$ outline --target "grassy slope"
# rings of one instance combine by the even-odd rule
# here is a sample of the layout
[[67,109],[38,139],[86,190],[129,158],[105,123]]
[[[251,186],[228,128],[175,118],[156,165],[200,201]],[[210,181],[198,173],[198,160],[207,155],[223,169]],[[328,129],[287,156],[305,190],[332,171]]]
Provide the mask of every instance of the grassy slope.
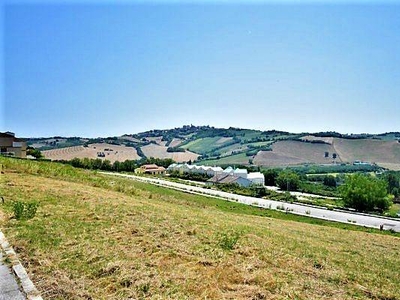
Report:
[[229,156],[228,156],[218,159],[206,160],[202,160],[199,164],[206,165],[233,165],[237,164],[242,165],[248,165],[249,163],[249,159],[253,157],[249,157],[244,153],[239,153],[241,154],[237,154]]
[[181,146],[182,147],[196,153],[203,154],[210,151],[214,148],[218,147],[217,141],[222,137],[205,137],[207,138],[203,138],[197,139]]
[[[40,208],[36,217],[28,221],[18,221],[6,218],[2,223],[3,230],[25,263],[34,280],[46,299],[125,299],[129,298],[221,299],[399,299],[400,281],[397,270],[400,263],[400,239],[395,236],[385,235],[320,226],[266,217],[271,212],[213,199],[192,195],[122,179],[111,178],[54,164],[1,159],[6,166],[3,194],[7,202],[13,200],[40,201]],[[220,234],[231,230],[243,233],[233,251],[222,250],[217,244]],[[0,206],[9,215],[9,206]],[[282,214],[282,218],[291,216]]]

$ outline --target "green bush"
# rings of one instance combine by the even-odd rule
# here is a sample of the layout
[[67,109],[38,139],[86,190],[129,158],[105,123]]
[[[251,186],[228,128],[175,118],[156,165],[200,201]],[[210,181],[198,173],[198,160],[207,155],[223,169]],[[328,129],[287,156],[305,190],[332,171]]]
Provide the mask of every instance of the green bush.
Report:
[[300,180],[299,176],[295,173],[289,170],[285,170],[285,171],[280,172],[276,180],[277,185],[283,190],[290,191],[294,191],[298,190],[300,184]]
[[218,245],[224,250],[233,250],[235,247],[242,233],[231,230],[226,232],[218,234],[217,238],[218,242]]
[[345,206],[348,207],[353,208],[359,211],[372,211],[376,210],[382,212],[389,209],[392,203],[391,199],[388,194],[387,187],[387,183],[383,180],[360,174],[348,175],[344,184],[340,188],[341,195]]
[[15,201],[13,204],[13,208],[14,216],[17,220],[24,219],[29,219],[33,218],[36,214],[38,206],[38,202],[29,202]]

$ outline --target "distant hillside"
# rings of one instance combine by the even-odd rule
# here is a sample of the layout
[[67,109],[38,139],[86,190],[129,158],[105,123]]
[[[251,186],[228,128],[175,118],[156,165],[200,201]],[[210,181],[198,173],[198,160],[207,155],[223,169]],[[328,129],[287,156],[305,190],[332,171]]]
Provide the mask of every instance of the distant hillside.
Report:
[[[91,139],[87,138],[73,137],[32,138],[27,140],[29,145],[44,151],[45,157],[55,160],[60,159],[71,159],[75,157],[83,157],[107,159],[111,161],[130,159],[138,159],[142,157],[171,158],[179,162],[196,161],[200,163],[217,165],[230,164],[244,165],[251,164],[269,167],[288,166],[306,164],[352,163],[356,161],[375,163],[386,168],[400,170],[400,132],[392,132],[375,135],[371,134],[342,134],[335,132],[300,133],[292,133],[274,130],[265,131],[236,128],[216,128],[209,126],[196,126],[189,125],[178,128],[161,130],[152,130],[135,134],[127,134],[122,136]],[[104,156],[98,152],[104,152],[104,148],[113,149],[106,152]],[[103,145],[95,150],[96,145]],[[117,155],[117,147],[121,152]]]

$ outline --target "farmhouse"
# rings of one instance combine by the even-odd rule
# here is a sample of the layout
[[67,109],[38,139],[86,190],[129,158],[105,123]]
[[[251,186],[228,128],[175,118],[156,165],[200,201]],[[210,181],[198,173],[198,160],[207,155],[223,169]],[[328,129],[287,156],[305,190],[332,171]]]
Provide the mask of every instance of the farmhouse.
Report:
[[21,139],[15,137],[15,134],[11,132],[6,132],[4,133],[0,133],[0,147],[1,155],[16,156],[14,157],[26,158],[26,153],[27,145],[25,141]]
[[155,164],[145,164],[147,165],[143,165],[139,168],[135,169],[135,173],[140,174],[150,174],[154,175],[165,174],[165,168],[161,166],[162,167],[160,167]]

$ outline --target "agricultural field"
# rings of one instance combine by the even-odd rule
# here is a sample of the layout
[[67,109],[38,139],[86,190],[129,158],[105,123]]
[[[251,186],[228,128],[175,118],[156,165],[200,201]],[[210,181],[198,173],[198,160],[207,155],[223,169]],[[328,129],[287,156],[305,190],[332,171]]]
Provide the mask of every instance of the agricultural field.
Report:
[[[400,264],[400,239],[398,235],[363,228],[294,216],[166,189],[132,181],[107,176],[54,163],[16,160],[0,158],[0,163],[4,165],[4,188],[2,192],[6,203],[0,206],[2,212],[1,227],[45,299],[270,299],[400,299],[400,280],[397,269]],[[35,217],[29,220],[12,219],[12,202],[17,200],[29,202],[34,200],[40,204]]]
[[211,166],[216,165],[248,165],[249,163],[249,159],[252,158],[245,155],[247,154],[243,153],[239,153],[241,154],[237,154],[229,156],[223,157],[219,159],[202,160],[201,163],[203,165],[207,165]]
[[[301,164],[308,163],[318,163],[323,164],[332,163],[332,154],[336,153],[334,148],[330,145],[309,143],[298,141],[278,141],[272,145],[272,151],[260,151],[253,160],[255,164],[263,166],[280,166]],[[329,152],[329,157],[325,158],[325,152]],[[340,162],[340,156],[335,160]]]
[[333,144],[334,147],[343,161],[352,162],[356,160],[360,160],[378,164],[382,166],[391,167],[391,169],[400,169],[400,142],[391,140],[390,141],[371,139],[350,140],[348,139],[339,139],[335,138]]
[[222,145],[221,144],[217,144],[219,140],[220,141],[221,137],[205,137],[207,138],[202,138],[191,141],[186,144],[182,144],[181,147],[182,147],[196,153],[203,154],[209,152],[218,147]]
[[[112,162],[116,161],[135,160],[140,159],[135,148],[131,147],[102,143],[96,144],[89,144],[87,147],[81,146],[70,147],[50,150],[43,151],[42,153],[45,158],[53,160],[71,160],[74,158],[85,158],[85,157],[94,159],[98,158],[102,159],[106,159]],[[104,153],[105,157],[99,157],[98,154],[100,152]]]
[[[268,131],[234,128],[217,128],[206,126],[182,126],[184,127],[165,130],[152,130],[145,132],[117,137],[98,138],[94,139],[57,137],[51,138],[32,138],[27,143],[41,150],[61,149],[57,152],[46,152],[46,156],[63,156],[70,160],[76,155],[83,157],[94,158],[97,153],[82,150],[82,144],[98,144],[102,143],[141,148],[147,157],[164,158],[176,158],[177,162],[193,161],[200,156],[206,160],[212,160],[214,164],[226,164],[227,159],[231,164],[250,164],[250,158],[253,164],[266,167],[295,166],[303,164],[330,164],[334,161],[331,155],[338,154],[335,163],[347,163],[351,164],[355,161],[361,161],[375,163],[379,166],[393,170],[400,170],[400,133],[396,132],[376,135],[369,134],[355,135],[343,135],[339,133],[329,132],[311,134],[307,133],[299,134],[272,130]],[[176,153],[172,154],[166,152],[166,147],[180,147],[188,150],[191,154]],[[249,159],[244,160],[242,154],[247,154]],[[329,152],[329,158],[324,157],[325,152]]]
[[197,159],[199,155],[195,153],[189,151],[181,152],[167,152],[168,147],[154,144],[149,144],[149,145],[142,147],[141,148],[141,149],[146,156],[146,157],[163,158],[161,159],[170,158],[177,162],[186,162],[190,160],[193,161]]

